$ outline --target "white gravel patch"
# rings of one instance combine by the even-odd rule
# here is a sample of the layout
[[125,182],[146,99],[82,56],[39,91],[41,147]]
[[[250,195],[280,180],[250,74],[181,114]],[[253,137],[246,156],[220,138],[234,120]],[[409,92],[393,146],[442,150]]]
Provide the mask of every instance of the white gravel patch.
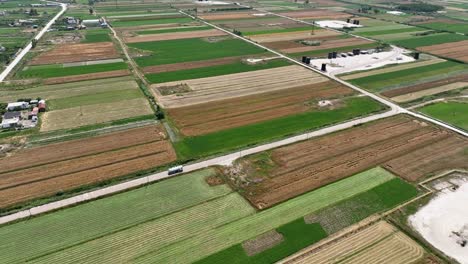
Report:
[[405,13],[404,12],[396,11],[388,11],[385,13],[395,15],[404,15]]
[[468,183],[465,182],[455,191],[448,189],[442,191],[425,206],[420,209],[417,213],[409,217],[409,222],[412,227],[424,237],[427,241],[447,255],[455,259],[462,264],[468,264],[468,245],[463,247],[459,244],[464,240],[468,240]]
[[398,64],[411,62],[415,60],[413,57],[406,55],[407,51],[403,49],[397,47],[393,47],[392,51],[387,51],[383,52],[368,54],[363,54],[352,56],[348,56],[344,58],[340,57],[341,52],[338,53],[338,58],[332,59],[331,60],[326,58],[322,59],[315,59],[311,60],[311,65],[319,69],[321,68],[322,63],[327,63],[327,72],[331,75],[336,75],[355,71],[368,70],[381,67],[386,65],[393,64]]
[[321,27],[325,27],[337,29],[341,29],[345,27],[362,27],[362,25],[358,25],[350,23],[344,22],[346,21],[334,20],[325,20],[321,21],[317,21],[316,24],[317,24]]
[[195,3],[199,4],[214,5],[228,5],[231,3],[219,1],[213,1],[209,0],[207,1],[195,1]]

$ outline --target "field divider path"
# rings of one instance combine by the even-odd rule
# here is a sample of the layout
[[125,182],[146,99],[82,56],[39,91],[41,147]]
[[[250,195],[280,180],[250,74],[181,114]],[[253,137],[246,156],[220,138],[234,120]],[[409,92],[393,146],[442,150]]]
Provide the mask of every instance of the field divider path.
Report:
[[[195,17],[179,9],[180,13],[190,17],[212,27],[227,33],[235,38],[243,40],[249,43],[272,53],[295,64],[303,67],[325,76],[348,87],[357,91],[383,104],[400,113],[404,113],[422,119],[450,130],[463,136],[468,137],[468,132],[441,121],[432,118],[422,114],[413,112],[398,105],[376,94],[370,92],[338,78],[332,74],[325,73],[311,66],[302,63],[277,51],[269,48],[242,36],[237,35],[230,31],[206,21],[198,17]],[[310,25],[316,25],[313,23],[290,17],[259,9],[253,8],[255,10],[294,21],[297,22]],[[350,34],[349,35],[356,37],[373,41],[373,40]],[[240,5],[244,7],[251,7]]]
[[[361,124],[400,114],[395,109],[382,113],[356,119],[330,126],[314,131],[290,137],[285,139],[238,151],[206,160],[190,164],[184,166],[184,173],[190,172],[217,165],[230,165],[235,160],[242,157],[264,151],[317,137],[356,126]],[[154,182],[180,175],[178,174],[168,175],[167,171],[163,171],[143,177],[84,193],[68,198],[38,206],[0,217],[0,225],[49,212],[59,209],[75,205],[84,202],[107,196]]]
[[[0,82],[3,82],[5,79],[16,66],[23,58],[32,48],[32,41],[30,41],[20,52],[15,58],[4,70],[0,75]],[[46,25],[34,38],[34,40],[40,40],[42,37],[57,19],[64,14],[67,9],[67,4],[54,2],[50,1],[44,1],[47,2],[58,4],[62,7],[61,11],[54,16]]]

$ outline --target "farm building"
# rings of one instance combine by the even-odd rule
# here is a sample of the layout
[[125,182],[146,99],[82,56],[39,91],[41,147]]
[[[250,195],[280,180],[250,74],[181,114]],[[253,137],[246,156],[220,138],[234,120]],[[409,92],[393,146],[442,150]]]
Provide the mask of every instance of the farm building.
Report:
[[46,105],[45,100],[40,100],[38,103],[38,108],[39,112],[45,112],[46,110]]
[[1,123],[1,127],[4,128],[10,128],[18,126],[20,120],[18,119],[20,118],[14,118],[10,119],[3,119]]
[[39,107],[34,107],[32,111],[30,113],[29,111],[28,118],[30,119],[34,118],[33,117],[38,115],[39,111]]
[[7,112],[3,115],[3,119],[12,119],[21,117],[21,112],[17,111],[13,111],[15,112]]
[[13,111],[17,109],[27,109],[29,107],[29,103],[27,102],[15,102],[13,103],[8,103],[7,107],[6,108],[7,111]]

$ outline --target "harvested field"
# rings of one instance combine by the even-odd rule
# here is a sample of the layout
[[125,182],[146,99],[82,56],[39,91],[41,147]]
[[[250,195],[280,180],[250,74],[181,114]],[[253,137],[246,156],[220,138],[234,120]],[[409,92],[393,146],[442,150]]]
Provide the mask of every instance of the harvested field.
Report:
[[[424,93],[426,90],[437,89],[441,87],[446,87],[450,88],[450,85],[457,83],[463,83],[468,81],[468,73],[460,75],[431,82],[427,82],[415,85],[404,87],[383,92],[382,95],[392,98],[406,95],[411,97],[411,94],[420,92]],[[404,98],[406,97],[401,97]]]
[[[177,159],[170,143],[165,140],[166,136],[160,126],[149,126],[90,138],[49,145],[20,151],[9,157],[0,160],[2,164],[2,174],[0,174],[0,195],[5,198],[0,201],[0,207],[4,208],[33,199],[56,194],[61,191],[74,189],[80,186],[87,185],[122,176],[168,163]],[[45,155],[36,155],[43,152]]]
[[306,31],[289,32],[281,33],[264,34],[256,35],[251,35],[247,37],[256,42],[260,43],[271,42],[282,41],[297,40],[313,38],[329,37],[334,36],[338,36],[342,34],[334,31],[326,30],[315,30],[313,36],[310,29]]
[[281,15],[293,18],[300,19],[315,19],[313,20],[322,19],[345,19],[351,17],[351,15],[349,14],[323,9],[318,10],[296,11],[287,12],[283,12],[279,13]]
[[[259,17],[252,14],[257,14],[262,12],[256,11],[248,11],[246,12],[232,12],[222,13],[218,12],[210,14],[205,14],[199,15],[200,18],[211,21],[212,20],[221,20],[240,19],[257,18]],[[267,17],[265,16],[261,16],[262,18]],[[271,16],[272,15],[267,15],[267,16]]]
[[42,118],[41,132],[45,132],[54,130],[67,129],[96,124],[134,117],[154,114],[148,102],[145,98],[138,98],[136,99],[128,100],[123,104],[121,101],[115,102],[82,106],[48,112],[45,113]]
[[418,51],[419,50],[440,56],[448,58],[454,59],[468,63],[468,39],[463,41],[453,42],[435,45],[420,47],[418,47]]
[[363,45],[373,43],[372,41],[364,40],[366,39],[352,38],[346,38],[344,39],[339,39],[325,40],[318,46],[306,46],[290,48],[282,49],[279,51],[286,53],[295,53],[313,51],[336,48],[352,46]]
[[144,74],[153,73],[158,73],[174,71],[192,69],[204,67],[215,66],[227,64],[235,62],[246,56],[234,56],[232,57],[228,57],[216,59],[197,61],[189,62],[185,62],[169,64],[162,65],[150,66],[143,68]]
[[436,59],[431,59],[429,60],[402,64],[389,67],[381,68],[383,69],[378,69],[356,73],[344,75],[345,76],[340,76],[340,79],[344,80],[348,80],[360,78],[378,74],[386,73],[396,71],[414,68],[417,67],[427,66],[430,65],[445,61],[445,60],[438,58],[434,58]]
[[[461,151],[468,146],[468,142],[444,130],[410,118],[405,116],[397,116],[358,127],[339,133],[314,139],[273,150],[270,155],[270,170],[265,174],[259,174],[254,156],[238,163],[247,173],[247,183],[237,182],[248,200],[258,208],[268,207],[293,197],[354,174],[363,170],[383,164],[402,177],[406,179],[414,181],[429,173],[438,171],[451,166],[468,166],[468,156]],[[452,144],[440,149],[441,143],[447,141],[455,141],[459,145],[455,148]],[[449,164],[441,162],[442,156],[453,161]],[[427,159],[431,166],[423,165],[422,159]],[[395,162],[391,159],[398,159],[403,156],[402,162]],[[415,154],[406,157],[407,152]],[[411,164],[411,166],[405,166],[401,164]],[[440,146],[436,150],[434,146]]]
[[200,104],[178,108],[167,109],[169,115],[176,125],[181,133],[187,136],[194,136],[259,122],[307,111],[318,107],[313,102],[321,99],[338,97],[352,94],[353,91],[335,82],[327,81],[319,83],[291,88],[283,90],[264,93],[260,96],[256,95],[247,96],[207,103]]
[[288,66],[277,68],[241,73],[212,77],[183,81],[183,83],[187,84],[192,91],[187,93],[174,95],[160,96],[158,89],[162,89],[161,87],[179,86],[181,82],[173,82],[160,84],[152,86],[153,90],[158,98],[161,105],[167,108],[171,108],[180,107],[220,100],[250,95],[300,86],[310,85],[328,80],[328,79],[299,66]]
[[58,77],[48,78],[43,81],[43,83],[48,85],[53,84],[57,84],[73,82],[89,80],[101,79],[106,78],[118,77],[130,75],[130,71],[128,70],[116,70],[112,71],[94,73],[77,75],[72,76]]
[[438,94],[466,87],[468,87],[468,82],[455,82],[453,83],[423,90],[402,95],[390,98],[394,101],[399,103],[412,101],[415,100],[419,99],[426,96]]
[[126,37],[124,42],[131,43],[145,42],[156,41],[168,40],[183,39],[196,38],[207,37],[222,36],[227,34],[217,29],[211,29],[209,30],[198,31],[188,32],[180,32],[170,33],[152,34],[142,35],[131,37]]
[[313,246],[298,254],[287,259],[280,263],[312,263],[316,264],[329,263],[371,263],[400,264],[413,263],[424,258],[425,250],[409,237],[391,225],[383,221],[380,221],[336,241],[317,248]]
[[279,233],[275,230],[273,230],[259,236],[254,239],[249,240],[242,243],[242,246],[248,256],[252,256],[259,253],[264,251],[265,250],[273,247],[279,244],[284,241],[283,235]]
[[99,43],[71,44],[59,45],[51,50],[41,54],[33,59],[30,63],[30,65],[53,64],[60,63],[83,62],[81,61],[100,60],[117,58],[120,56],[114,46],[112,42],[101,42]]

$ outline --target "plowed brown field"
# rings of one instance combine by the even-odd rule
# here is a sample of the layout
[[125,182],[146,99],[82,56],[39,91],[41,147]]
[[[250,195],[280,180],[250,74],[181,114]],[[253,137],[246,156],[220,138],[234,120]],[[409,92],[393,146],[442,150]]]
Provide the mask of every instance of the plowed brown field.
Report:
[[[262,181],[254,178],[259,177],[255,172],[250,176],[258,183],[242,186],[246,197],[251,203],[259,208],[268,207],[301,194],[375,166],[386,165],[406,179],[415,180],[427,173],[442,170],[449,166],[468,167],[468,156],[459,151],[468,147],[468,142],[442,129],[415,120],[405,116],[399,116],[379,121],[332,135],[314,139],[273,150],[270,155],[276,167],[265,176]],[[411,169],[404,169],[403,162],[391,161],[408,153],[417,153],[421,155],[425,155],[431,166],[422,166],[420,160],[409,155],[401,161],[413,161]],[[256,168],[247,158],[244,166]],[[457,142],[458,148],[453,150],[455,144],[444,144],[444,142]],[[446,164],[441,157],[452,160],[451,164]],[[448,145],[445,149],[441,146]]]
[[73,82],[79,81],[99,79],[117,77],[126,76],[130,74],[130,70],[116,70],[114,71],[102,72],[87,74],[75,75],[71,76],[59,77],[50,78],[43,80],[44,85],[45,84],[57,84]]
[[[294,64],[293,66],[288,66],[262,70],[211,77],[182,81],[164,83],[152,86],[153,90],[161,105],[167,108],[174,108],[209,102],[274,91],[323,82],[328,79]],[[186,84],[191,90],[187,92],[161,96],[159,90],[165,87],[169,87],[182,84]]]
[[182,32],[168,33],[154,34],[142,35],[131,37],[126,37],[125,42],[129,43],[148,42],[152,41],[173,40],[179,39],[198,38],[204,37],[221,36],[227,34],[217,29],[211,29],[209,30],[198,31],[188,32]]
[[80,62],[85,61],[110,59],[120,57],[112,42],[103,42],[101,43],[71,44],[59,45],[51,50],[41,54],[33,59],[30,63],[31,65],[50,64],[63,63]]
[[22,150],[9,157],[0,160],[1,173],[0,178],[0,208],[4,208],[33,199],[53,195],[59,192],[65,191],[122,176],[139,171],[159,166],[175,160],[176,156],[161,127],[157,126],[148,126],[140,128],[122,131],[100,136]]
[[168,109],[168,113],[179,129],[185,136],[194,136],[263,121],[303,112],[308,111],[317,104],[307,103],[312,100],[317,100],[353,94],[352,90],[335,82],[327,81],[320,83],[297,87],[284,90],[265,93],[260,96],[256,95],[248,96],[179,108]]
[[430,53],[440,56],[454,59],[468,63],[468,40],[464,40],[464,41],[453,42],[435,45],[420,47],[417,49],[419,50]]

